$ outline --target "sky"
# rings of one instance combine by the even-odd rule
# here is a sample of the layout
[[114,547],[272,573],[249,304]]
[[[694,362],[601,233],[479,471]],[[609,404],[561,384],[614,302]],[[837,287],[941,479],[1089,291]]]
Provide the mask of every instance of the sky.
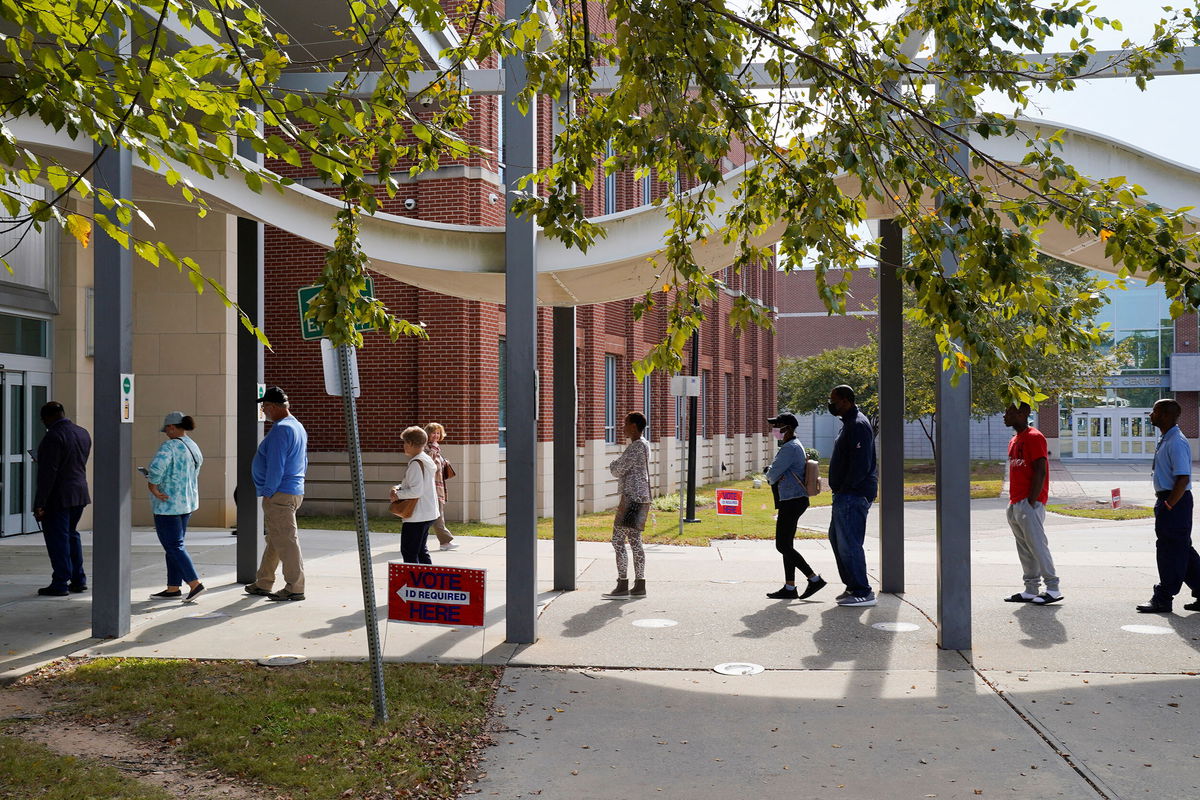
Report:
[[[1030,108],[1026,114],[1057,122],[1068,123],[1116,138],[1180,163],[1200,169],[1200,151],[1195,134],[1200,118],[1195,99],[1200,92],[1200,75],[1160,77],[1148,84],[1146,91],[1139,91],[1131,80],[1109,79],[1082,82],[1073,93],[1043,93],[1039,109]],[[1138,43],[1146,41],[1152,31],[1154,22],[1163,16],[1160,8],[1171,3],[1160,0],[1093,0],[1098,14],[1121,21],[1124,31],[1093,31],[1097,49],[1117,49],[1126,37]],[[1054,44],[1055,49],[1066,49],[1069,36]],[[1176,7],[1188,5],[1177,1]]]

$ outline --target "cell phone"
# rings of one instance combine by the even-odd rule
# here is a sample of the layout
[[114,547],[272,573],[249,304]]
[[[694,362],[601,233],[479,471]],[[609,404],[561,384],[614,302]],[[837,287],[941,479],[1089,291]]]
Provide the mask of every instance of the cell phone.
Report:
[[140,466],[135,469],[145,477],[148,478],[148,469]]

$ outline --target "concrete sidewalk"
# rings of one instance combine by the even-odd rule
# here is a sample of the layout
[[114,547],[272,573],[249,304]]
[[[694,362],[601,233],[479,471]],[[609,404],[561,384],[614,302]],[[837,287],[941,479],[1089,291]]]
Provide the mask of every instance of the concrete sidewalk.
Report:
[[[504,643],[504,541],[463,537],[461,550],[434,554],[434,561],[489,569],[487,625],[477,630],[384,624],[385,651],[390,660],[486,662],[509,665],[498,700],[503,716],[473,793],[500,798],[746,798],[1105,797],[1191,797],[1200,792],[1200,614],[1181,613],[1149,617],[1135,613],[1156,578],[1150,521],[1119,523],[1050,516],[1048,530],[1067,601],[1044,608],[1004,603],[1001,599],[1020,588],[1019,567],[1000,499],[973,503],[974,649],[966,654],[936,648],[936,557],[932,502],[907,504],[907,591],[866,610],[834,607],[835,584],[805,603],[768,601],[763,595],[781,582],[780,560],[769,541],[725,541],[706,548],[648,547],[649,597],[624,603],[601,600],[613,579],[612,549],[607,544],[579,543],[577,591],[558,595],[543,581],[538,643],[521,647]],[[121,640],[90,640],[89,597],[37,598],[49,567],[39,539],[0,539],[0,674],[11,677],[47,659],[69,654],[233,658],[299,653],[313,658],[362,659],[366,652],[354,535],[303,530],[309,600],[277,604],[247,596],[233,580],[234,541],[226,531],[190,531],[188,544],[209,591],[195,607],[145,599],[163,585],[162,552],[152,531],[136,531],[134,537],[133,631]],[[384,563],[398,556],[398,536],[372,536],[378,598],[383,603]],[[827,579],[837,576],[826,541],[807,540],[798,547]],[[759,675],[728,677],[711,670],[725,662],[750,662],[766,667]],[[538,542],[538,575],[551,575],[551,542]],[[828,509],[812,509],[801,525],[819,528],[828,523]],[[868,564],[878,563],[875,542],[868,541]]]

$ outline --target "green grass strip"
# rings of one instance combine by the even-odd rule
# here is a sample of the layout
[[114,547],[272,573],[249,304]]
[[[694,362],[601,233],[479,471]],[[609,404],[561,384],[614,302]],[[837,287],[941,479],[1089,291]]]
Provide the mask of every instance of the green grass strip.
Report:
[[1126,506],[1115,509],[1097,504],[1096,507],[1082,507],[1064,504],[1047,504],[1047,510],[1062,515],[1084,518],[1110,520],[1127,520],[1153,518],[1154,513],[1152,508],[1140,506]]
[[143,784],[134,778],[122,774],[116,769],[93,761],[60,754],[42,745],[8,735],[0,735],[0,800],[29,800],[34,797],[43,800],[169,800],[174,796],[157,787]]
[[46,686],[69,713],[100,719],[132,720],[136,734],[150,740],[177,740],[181,754],[232,777],[263,783],[297,800],[332,800],[336,798],[454,798],[472,763],[501,671],[498,667],[467,665],[392,664],[384,668],[391,720],[384,726],[373,725],[369,667],[364,663],[311,663],[290,667],[267,668],[246,662],[203,662],[178,660],[100,659],[81,663],[77,669],[48,681]]

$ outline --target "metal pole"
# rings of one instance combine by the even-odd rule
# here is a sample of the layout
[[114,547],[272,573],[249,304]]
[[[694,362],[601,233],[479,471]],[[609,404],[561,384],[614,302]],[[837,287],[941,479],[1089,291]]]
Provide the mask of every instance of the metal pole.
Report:
[[[235,433],[236,449],[235,483],[237,500],[236,517],[238,537],[236,545],[236,580],[242,584],[254,583],[263,547],[262,509],[256,494],[252,474],[252,462],[263,434],[263,424],[258,417],[260,406],[250,403],[264,379],[264,347],[253,334],[240,325],[236,325]],[[264,326],[264,226],[259,221],[238,217],[236,225],[237,263],[237,303],[256,326]],[[255,152],[248,141],[238,140],[238,155],[260,164],[262,156]]]
[[[506,82],[502,110],[505,135],[504,170],[506,186],[505,262],[506,320],[506,417],[507,421],[506,498],[506,641],[513,643],[536,642],[536,492],[536,468],[537,424],[536,357],[537,353],[536,232],[533,219],[517,217],[512,208],[519,191],[532,191],[532,187],[520,187],[520,182],[536,168],[537,125],[537,102],[532,103],[528,113],[523,113],[517,101],[526,84],[526,65],[521,57],[504,58]],[[531,6],[531,0],[504,0],[505,18],[516,19]]]
[[893,219],[880,221],[881,246],[879,280],[879,415],[880,485],[879,502],[881,591],[900,594],[905,591],[903,466],[904,452],[904,401],[902,284],[899,273],[903,258],[903,236],[901,228]]
[[[938,646],[944,649],[966,650],[972,648],[971,601],[971,564],[970,465],[969,435],[971,386],[969,373],[961,376],[957,386],[951,384],[952,371],[941,369],[941,356],[937,355],[938,377],[935,394],[937,415],[935,425],[937,588]],[[946,157],[950,166],[964,176],[969,175],[969,160],[966,152],[947,140],[944,145],[951,151]],[[942,252],[942,271],[947,276],[953,275],[959,268],[957,257],[948,249]]]
[[[689,523],[696,523],[700,521],[695,515],[698,450],[697,445],[698,419],[698,404],[700,397],[693,395],[688,398],[688,459],[686,516],[683,521]],[[699,355],[700,351],[699,328],[693,332],[691,361],[692,374],[695,378],[699,376]]]
[[553,534],[554,562],[554,589],[564,591],[573,591],[576,587],[577,489],[576,448],[577,408],[576,385],[576,313],[574,307],[555,307],[553,311],[553,375],[554,432],[553,455],[554,530]]
[[[121,373],[132,373],[132,253],[96,226],[93,258],[95,319],[101,321],[95,325],[93,432],[94,439],[93,494],[92,635],[97,638],[122,637],[130,631],[131,554],[131,485],[133,424],[121,423]],[[110,192],[115,199],[132,199],[132,154],[128,149],[95,146],[94,185]],[[105,208],[97,196],[93,212],[106,215],[116,225],[129,233],[131,225],[122,225],[110,209]],[[129,38],[122,34],[121,53],[129,53]]]
[[358,552],[364,607],[364,616],[371,669],[375,719],[376,723],[385,723],[388,718],[376,605],[363,476],[360,440],[351,367],[352,349],[348,344],[337,347],[342,393],[343,408],[356,526]]

